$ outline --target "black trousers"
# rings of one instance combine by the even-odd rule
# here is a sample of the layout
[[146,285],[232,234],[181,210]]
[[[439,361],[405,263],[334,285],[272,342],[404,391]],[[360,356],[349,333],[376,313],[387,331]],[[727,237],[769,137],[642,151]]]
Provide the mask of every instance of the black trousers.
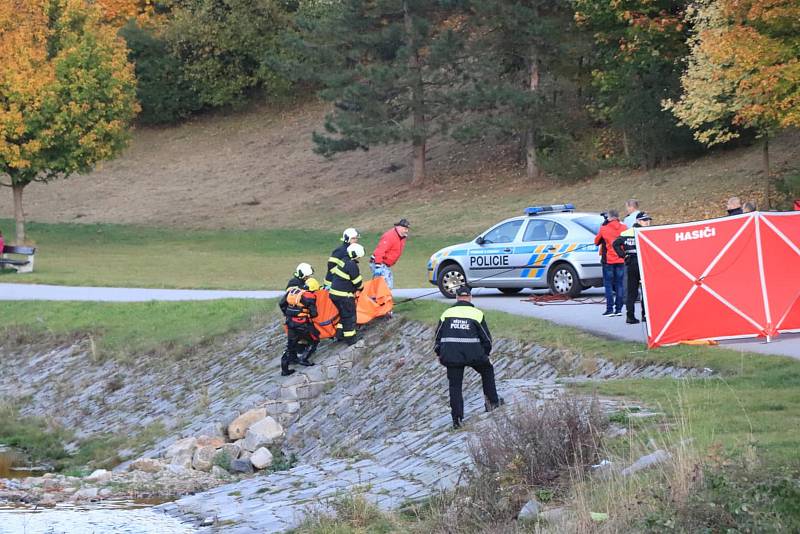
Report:
[[336,307],[339,313],[339,322],[337,325],[337,332],[336,337],[340,340],[347,340],[356,336],[356,305],[354,297],[344,297],[331,295],[331,300]]
[[[465,366],[447,366],[447,375],[449,383],[449,390],[451,413],[454,418],[463,418],[464,413],[462,386]],[[493,404],[497,404],[499,401],[496,389],[494,369],[492,364],[488,360],[484,363],[467,365],[480,374],[482,382],[483,392],[486,398]]]
[[[639,294],[640,274],[638,263],[634,261],[626,264],[627,283],[626,292],[626,313],[628,319],[635,319],[635,303]],[[642,318],[645,319],[645,312],[644,297],[642,294],[641,310]]]
[[319,342],[319,335],[314,326],[304,328],[288,328],[287,333],[287,347],[282,356],[281,361],[281,368],[284,372],[289,370],[289,365],[298,361],[298,354],[307,350],[303,347],[308,347],[308,351],[306,354],[306,358],[314,352]]

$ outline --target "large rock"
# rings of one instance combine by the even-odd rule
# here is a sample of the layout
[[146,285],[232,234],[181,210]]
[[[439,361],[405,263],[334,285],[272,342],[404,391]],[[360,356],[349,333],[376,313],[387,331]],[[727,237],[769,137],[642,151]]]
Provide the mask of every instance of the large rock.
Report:
[[659,449],[652,453],[641,457],[630,466],[621,471],[621,476],[629,476],[640,471],[665,462],[672,456],[666,451]]
[[252,424],[265,418],[266,416],[266,408],[258,408],[247,411],[236,418],[228,427],[228,436],[230,440],[236,440],[244,437],[247,431]]
[[268,416],[252,424],[246,433],[243,445],[244,450],[253,451],[264,445],[270,445],[277,439],[283,436],[284,432],[282,426],[273,418]]
[[216,449],[220,448],[226,443],[225,440],[219,437],[214,437],[202,435],[197,438],[197,446],[200,447],[212,446]]
[[86,481],[96,483],[102,484],[109,481],[112,477],[112,473],[104,469],[97,469],[85,478]]
[[81,501],[97,499],[99,492],[98,488],[94,487],[87,487],[81,489],[77,491],[71,496],[71,500],[76,501]]
[[213,459],[216,454],[216,448],[212,446],[204,446],[202,447],[198,447],[195,451],[192,460],[192,467],[197,470],[209,472],[213,464]]
[[186,457],[187,451],[190,459],[197,445],[197,440],[193,437],[186,437],[188,438],[181,439],[169,446],[164,453],[164,457],[169,460],[171,460],[177,456]]
[[212,476],[219,479],[228,479],[230,476],[229,472],[222,468],[216,465],[213,465],[211,471]]
[[539,502],[535,499],[530,499],[524,506],[521,510],[518,515],[518,519],[532,521],[536,520],[540,512],[541,506]]
[[240,454],[241,454],[242,448],[238,443],[227,443],[221,447],[221,451],[227,455],[231,461],[235,459],[239,458]]
[[158,472],[163,469],[164,465],[159,461],[155,459],[149,458],[140,458],[133,461],[130,466],[130,470],[136,471],[140,471],[150,473],[154,473]]
[[231,467],[230,471],[236,473],[241,473],[250,474],[254,472],[253,466],[249,459],[236,459],[231,462]]
[[225,428],[223,424],[217,421],[206,424],[197,433],[197,435],[202,436],[224,438],[225,436],[224,432]]
[[273,456],[269,450],[265,447],[261,447],[254,452],[250,458],[251,462],[256,469],[263,469],[270,466],[273,460]]

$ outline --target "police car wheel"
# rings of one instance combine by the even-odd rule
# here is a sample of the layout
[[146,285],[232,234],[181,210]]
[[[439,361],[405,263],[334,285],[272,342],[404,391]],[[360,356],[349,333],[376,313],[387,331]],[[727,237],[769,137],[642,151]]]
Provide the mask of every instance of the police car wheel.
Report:
[[446,298],[455,298],[455,289],[460,286],[466,284],[466,278],[461,268],[456,265],[448,265],[439,273],[438,284],[440,291]]
[[579,295],[583,288],[579,277],[573,267],[565,263],[561,263],[549,271],[548,282],[550,289],[553,294],[565,294],[571,297],[575,297]]
[[500,292],[501,292],[506,295],[513,295],[517,294],[523,290],[523,288],[499,288]]

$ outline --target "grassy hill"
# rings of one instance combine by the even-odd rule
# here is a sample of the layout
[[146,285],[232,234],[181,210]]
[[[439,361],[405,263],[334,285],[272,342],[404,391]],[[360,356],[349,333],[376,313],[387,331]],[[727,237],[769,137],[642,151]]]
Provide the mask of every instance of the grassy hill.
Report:
[[[116,223],[163,227],[222,229],[305,228],[333,231],[352,225],[369,231],[381,231],[402,215],[413,221],[415,233],[441,236],[474,234],[502,216],[518,213],[524,205],[570,201],[586,211],[620,207],[626,198],[639,198],[660,223],[724,215],[724,200],[734,194],[760,202],[763,188],[760,147],[718,152],[698,160],[649,171],[631,170],[604,171],[591,179],[570,183],[545,178],[532,183],[524,178],[508,147],[480,144],[465,147],[441,140],[433,142],[429,154],[430,183],[422,189],[410,190],[409,149],[403,145],[350,153],[329,161],[312,153],[311,132],[321,128],[326,106],[313,102],[300,104],[262,105],[227,115],[206,115],[175,127],[138,129],[126,154],[93,173],[46,185],[35,184],[26,189],[25,207],[29,220],[45,222]],[[776,140],[772,146],[773,165],[777,173],[800,169],[800,135],[793,133]],[[0,196],[0,217],[13,217],[13,201],[9,193]]]

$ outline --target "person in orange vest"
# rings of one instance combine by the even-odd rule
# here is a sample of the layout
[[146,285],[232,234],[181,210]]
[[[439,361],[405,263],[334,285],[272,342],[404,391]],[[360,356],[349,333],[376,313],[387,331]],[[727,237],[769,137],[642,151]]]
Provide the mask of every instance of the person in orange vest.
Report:
[[389,288],[393,290],[393,273],[391,267],[396,264],[403,252],[410,228],[410,222],[403,217],[399,222],[395,223],[394,227],[383,234],[370,260],[370,266],[373,277],[382,276],[385,280]]
[[[316,279],[308,277],[302,286],[294,285],[287,288],[285,293],[279,302],[279,307],[284,315],[287,329],[287,346],[281,358],[281,376],[288,376],[296,371],[288,367],[292,364],[297,364],[308,366],[314,365],[309,359],[316,350],[320,339],[319,333],[313,323],[312,319],[317,316],[316,299],[315,293],[321,286]],[[308,346],[303,352],[302,348],[304,345]],[[297,355],[302,351],[302,356]]]

